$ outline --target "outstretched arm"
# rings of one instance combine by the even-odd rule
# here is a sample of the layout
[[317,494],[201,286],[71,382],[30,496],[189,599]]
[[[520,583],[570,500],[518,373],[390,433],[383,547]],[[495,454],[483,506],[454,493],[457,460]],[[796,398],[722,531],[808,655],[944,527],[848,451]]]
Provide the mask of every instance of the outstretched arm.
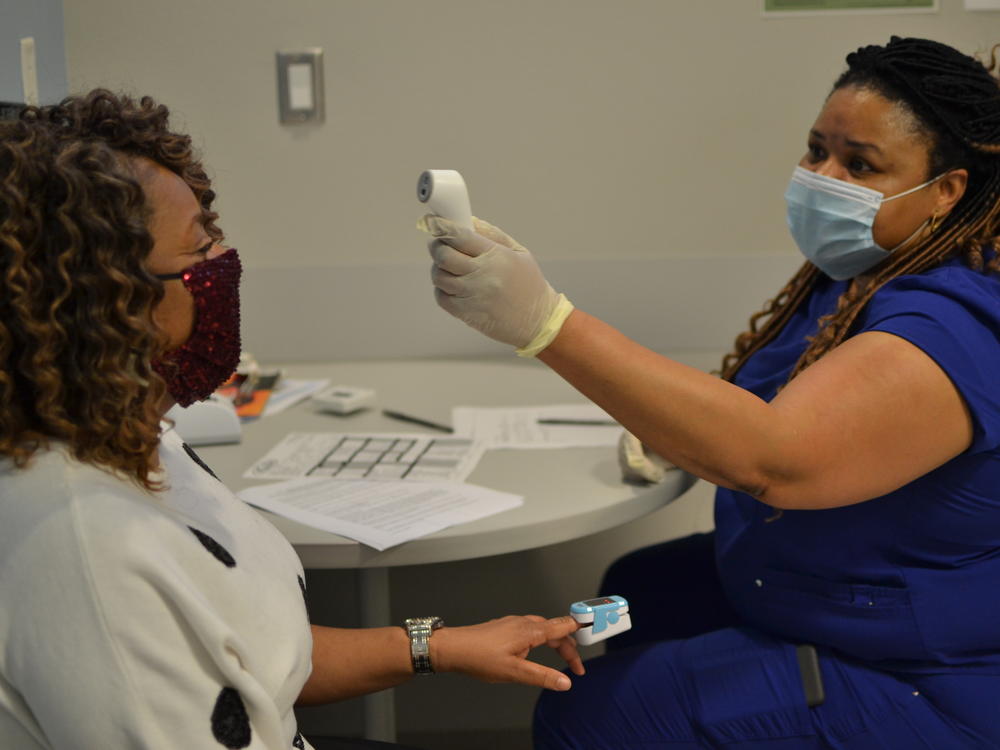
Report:
[[853,337],[797,376],[769,404],[743,389],[648,350],[601,321],[578,310],[573,312],[552,344],[538,357],[608,412],[656,452],[681,468],[715,483],[748,493],[778,508],[826,508],[864,501],[891,491],[928,472],[965,450],[972,440],[971,420],[958,390],[933,359],[908,341],[884,332],[869,332]]
[[496,228],[477,219],[475,233],[434,216],[425,222],[435,238],[429,247],[434,263],[432,277],[438,302],[447,311],[491,337],[537,356],[662,457],[683,469],[722,486],[743,491],[776,508],[816,509],[852,504],[883,495],[936,468],[968,448],[972,438],[972,421],[963,398],[940,366],[920,348],[893,334],[874,331],[854,336],[800,374],[769,404],[743,389],[662,356],[642,346],[601,321],[558,301],[530,252]]
[[[435,671],[461,673],[486,682],[514,682],[562,691],[570,689],[570,679],[559,671],[527,660],[530,650],[544,644],[558,651],[575,674],[583,674],[583,667],[574,640],[568,636],[579,627],[571,617],[560,617],[547,620],[537,616],[510,616],[476,625],[438,628],[429,640],[431,662]],[[313,625],[313,672],[299,696],[298,705],[311,705],[328,703],[382,690],[403,683],[413,676],[408,635],[401,627],[357,629],[331,628]]]

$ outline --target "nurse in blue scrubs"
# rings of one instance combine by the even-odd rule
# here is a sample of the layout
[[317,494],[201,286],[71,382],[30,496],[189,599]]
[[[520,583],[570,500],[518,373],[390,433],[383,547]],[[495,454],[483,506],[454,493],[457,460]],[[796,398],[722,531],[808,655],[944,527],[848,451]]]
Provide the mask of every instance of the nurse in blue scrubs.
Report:
[[806,136],[806,150],[785,192],[789,229],[807,262],[740,336],[717,379],[652,352],[574,306],[549,286],[530,253],[497,228],[478,220],[474,232],[428,216],[437,300],[448,312],[526,356],[536,356],[615,417],[651,451],[718,486],[715,533],[641,550],[612,566],[604,590],[629,598],[636,625],[632,632],[610,641],[607,655],[590,661],[570,692],[543,694],[535,715],[536,748],[739,748],[743,749],[1000,748],[1000,334],[1000,90],[994,69],[939,42],[895,38],[855,51]]

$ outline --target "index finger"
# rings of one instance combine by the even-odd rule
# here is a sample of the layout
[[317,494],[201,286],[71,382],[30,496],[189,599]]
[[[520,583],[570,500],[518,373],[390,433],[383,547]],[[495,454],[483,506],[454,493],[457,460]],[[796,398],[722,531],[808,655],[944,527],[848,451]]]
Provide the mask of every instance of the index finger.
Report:
[[581,625],[571,616],[566,615],[553,618],[546,620],[543,626],[546,637],[546,640],[556,640],[564,637],[576,631]]

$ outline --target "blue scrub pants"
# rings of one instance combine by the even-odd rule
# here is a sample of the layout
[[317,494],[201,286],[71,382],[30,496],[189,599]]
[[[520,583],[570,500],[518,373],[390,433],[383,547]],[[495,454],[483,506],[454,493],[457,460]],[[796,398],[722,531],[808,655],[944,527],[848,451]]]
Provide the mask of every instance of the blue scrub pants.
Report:
[[[728,750],[918,750],[952,750],[1000,748],[1000,677],[989,675],[906,675],[886,673],[818,647],[826,698],[822,705],[810,708],[806,703],[794,645],[737,623],[723,597],[711,554],[712,536],[708,534],[641,550],[620,560],[607,573],[601,594],[620,594],[629,600],[634,630],[607,641],[608,654],[586,662],[587,675],[573,678],[573,688],[565,693],[544,691],[536,707],[534,726],[535,750],[631,750],[724,748]],[[718,596],[719,606],[709,611],[696,609],[684,598],[686,590],[703,604]],[[706,626],[717,629],[695,635],[691,631]],[[694,565],[709,560],[707,568]]]

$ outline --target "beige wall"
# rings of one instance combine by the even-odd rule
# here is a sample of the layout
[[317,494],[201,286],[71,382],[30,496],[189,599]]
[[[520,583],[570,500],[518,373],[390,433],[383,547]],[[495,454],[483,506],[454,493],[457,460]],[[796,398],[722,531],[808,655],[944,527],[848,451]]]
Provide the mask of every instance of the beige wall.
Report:
[[[203,147],[218,182],[223,220],[251,266],[392,264],[408,262],[420,246],[414,235],[416,175],[428,166],[460,168],[471,186],[474,210],[498,221],[550,258],[657,257],[698,253],[741,254],[790,249],[782,221],[782,193],[793,163],[804,149],[805,132],[847,52],[861,44],[885,41],[890,33],[932,36],[971,52],[1000,38],[998,14],[966,14],[960,0],[943,0],[940,14],[762,20],[757,0],[294,0],[129,0],[64,0],[70,90],[103,85],[154,95],[169,104]],[[274,52],[304,46],[321,46],[326,56],[327,123],[318,127],[282,126],[277,122]]]
[[[581,306],[599,313],[658,350],[704,349],[686,360],[710,368],[747,316],[799,262],[784,227],[783,192],[793,165],[804,149],[806,131],[848,52],[861,44],[885,42],[890,34],[930,36],[972,53],[1000,40],[1000,13],[966,14],[961,0],[942,0],[940,13],[762,20],[757,0],[174,0],[64,0],[68,74],[74,92],[101,85],[154,95],[172,107],[179,126],[195,134],[217,182],[222,222],[247,262],[245,333],[251,349],[264,359],[311,359],[496,353],[501,350],[438,312],[431,301],[422,239],[415,233],[415,179],[423,168],[459,168],[468,180],[475,212],[502,225],[536,251],[558,286]],[[467,620],[507,611],[561,611],[568,599],[592,592],[606,563],[625,550],[710,526],[710,488],[702,482],[682,499],[649,519],[591,538],[525,554],[393,572],[394,614],[404,617],[460,600]],[[527,726],[533,693],[520,688],[483,688],[443,680],[432,690],[423,683],[400,692],[400,721],[404,728]],[[320,127],[280,126],[277,121],[274,52],[304,46],[324,47],[328,121]]]
[[[264,359],[481,354],[499,350],[438,312],[430,298],[423,242],[413,226],[421,212],[414,196],[416,176],[424,168],[459,168],[468,180],[475,212],[507,228],[557,273],[569,264],[596,283],[565,289],[579,306],[594,308],[655,349],[726,347],[738,327],[798,261],[784,226],[783,192],[793,165],[804,149],[805,135],[848,50],[898,34],[932,36],[974,53],[1000,38],[1000,13],[964,13],[961,0],[943,0],[940,13],[762,20],[757,0],[223,0],[64,0],[69,89],[78,92],[99,85],[153,95],[172,107],[178,126],[193,133],[217,182],[222,223],[248,266],[247,344]],[[640,279],[672,277],[672,260],[699,259],[703,270],[685,275],[683,286],[702,303],[688,313],[706,324],[700,343],[677,339],[659,323],[686,313],[667,307],[654,284],[640,296],[629,290],[629,306],[659,314],[616,318],[615,302],[624,295],[599,283],[610,262],[628,258]],[[327,121],[321,126],[281,126],[276,115],[275,51],[317,45],[325,50]],[[321,289],[285,305],[284,291],[302,284]],[[769,269],[749,288],[744,276],[759,260]],[[336,324],[361,319],[367,327],[336,336]],[[296,319],[311,321],[301,336],[287,334]]]

